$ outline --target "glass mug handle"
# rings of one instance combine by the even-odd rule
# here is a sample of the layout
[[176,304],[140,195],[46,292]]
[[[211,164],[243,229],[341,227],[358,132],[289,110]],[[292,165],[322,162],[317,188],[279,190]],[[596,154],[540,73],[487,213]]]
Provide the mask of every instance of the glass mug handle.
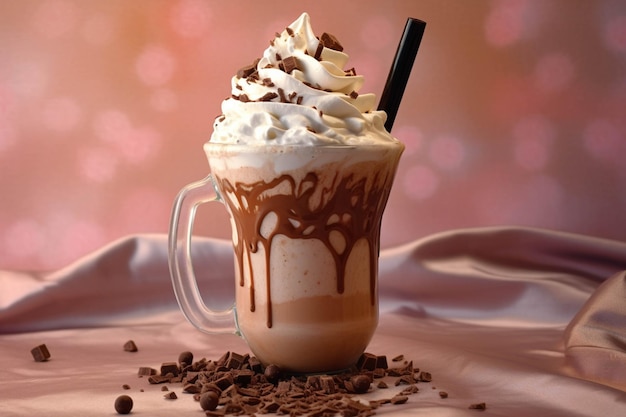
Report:
[[234,333],[239,334],[236,324],[234,306],[224,311],[215,311],[206,306],[200,294],[193,268],[191,257],[191,244],[193,224],[197,208],[203,204],[222,201],[214,185],[212,176],[210,175],[203,179],[187,185],[179,193],[175,200],[170,224],[168,250],[170,272],[177,301],[183,313],[189,322],[204,333]]

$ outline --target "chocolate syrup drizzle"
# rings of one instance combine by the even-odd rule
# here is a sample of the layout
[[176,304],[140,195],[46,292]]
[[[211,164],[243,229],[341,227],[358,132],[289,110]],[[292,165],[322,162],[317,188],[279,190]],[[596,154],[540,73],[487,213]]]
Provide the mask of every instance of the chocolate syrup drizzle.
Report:
[[[356,242],[365,237],[369,247],[370,297],[373,306],[376,300],[377,258],[379,254],[379,240],[381,220],[393,179],[394,171],[385,169],[375,173],[370,185],[365,177],[357,178],[352,174],[342,177],[337,174],[328,187],[318,190],[322,186],[316,173],[310,172],[298,185],[292,176],[285,174],[268,183],[261,181],[251,184],[233,183],[223,178],[217,178],[218,185],[234,219],[238,239],[233,244],[239,268],[239,285],[244,287],[244,263],[248,265],[250,273],[250,289],[251,311],[255,312],[255,284],[251,262],[251,254],[257,252],[261,244],[265,250],[265,259],[267,299],[267,327],[272,328],[272,314],[270,265],[272,241],[279,234],[294,239],[317,239],[323,243],[335,260],[337,293],[342,294],[345,288],[345,272],[347,261]],[[264,238],[260,232],[264,219],[271,213],[276,214],[277,222],[275,228]],[[339,252],[333,247],[330,237],[332,231],[340,232],[345,242],[345,248]],[[312,203],[316,192],[321,194],[321,201],[316,207]]]

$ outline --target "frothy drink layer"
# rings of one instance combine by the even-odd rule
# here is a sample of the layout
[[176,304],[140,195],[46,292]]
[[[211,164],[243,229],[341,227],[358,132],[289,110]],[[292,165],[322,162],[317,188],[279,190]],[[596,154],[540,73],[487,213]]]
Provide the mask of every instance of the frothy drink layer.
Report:
[[205,146],[215,183],[231,215],[237,277],[237,312],[240,329],[257,356],[276,363],[286,356],[309,352],[313,355],[328,355],[328,369],[336,369],[337,355],[350,358],[338,360],[346,367],[362,353],[370,339],[377,324],[377,262],[381,219],[403,145],[392,143],[355,147],[308,147],[304,146],[244,147],[209,143]]

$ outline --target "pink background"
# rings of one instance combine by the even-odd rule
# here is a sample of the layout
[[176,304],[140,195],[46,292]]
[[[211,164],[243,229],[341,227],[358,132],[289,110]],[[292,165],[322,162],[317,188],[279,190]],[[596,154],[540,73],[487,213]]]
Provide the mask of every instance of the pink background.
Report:
[[[56,269],[120,237],[136,233],[166,233],[173,199],[183,185],[205,176],[208,171],[202,149],[235,71],[261,54],[271,38],[304,11],[310,12],[315,33],[330,32],[337,36],[351,57],[349,64],[368,79],[362,91],[380,94],[407,16],[428,21],[428,27],[392,133],[407,144],[384,222],[383,247],[398,245],[432,233],[464,227],[495,225],[530,225],[622,240],[626,239],[626,6],[621,0],[375,1],[300,1],[264,2],[192,0],[24,0],[0,2],[0,269]],[[228,238],[229,234],[223,207],[202,208],[196,229],[197,234]]]

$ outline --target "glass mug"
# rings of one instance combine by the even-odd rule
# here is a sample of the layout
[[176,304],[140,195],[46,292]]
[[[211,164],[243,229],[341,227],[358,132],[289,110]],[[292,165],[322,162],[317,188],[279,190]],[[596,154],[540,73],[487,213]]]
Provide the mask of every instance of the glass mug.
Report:
[[[295,145],[247,146],[207,142],[204,147],[211,171],[209,176],[182,189],[175,201],[169,233],[169,261],[175,294],[185,317],[200,330],[207,333],[233,332],[242,336],[255,356],[265,365],[274,364],[286,371],[300,373],[329,372],[345,369],[355,364],[366,348],[378,324],[378,262],[381,220],[404,146],[398,142],[353,146],[313,146]],[[230,215],[235,272],[235,305],[226,311],[213,311],[206,306],[199,292],[190,255],[194,217],[198,206],[213,201],[223,202]]]

